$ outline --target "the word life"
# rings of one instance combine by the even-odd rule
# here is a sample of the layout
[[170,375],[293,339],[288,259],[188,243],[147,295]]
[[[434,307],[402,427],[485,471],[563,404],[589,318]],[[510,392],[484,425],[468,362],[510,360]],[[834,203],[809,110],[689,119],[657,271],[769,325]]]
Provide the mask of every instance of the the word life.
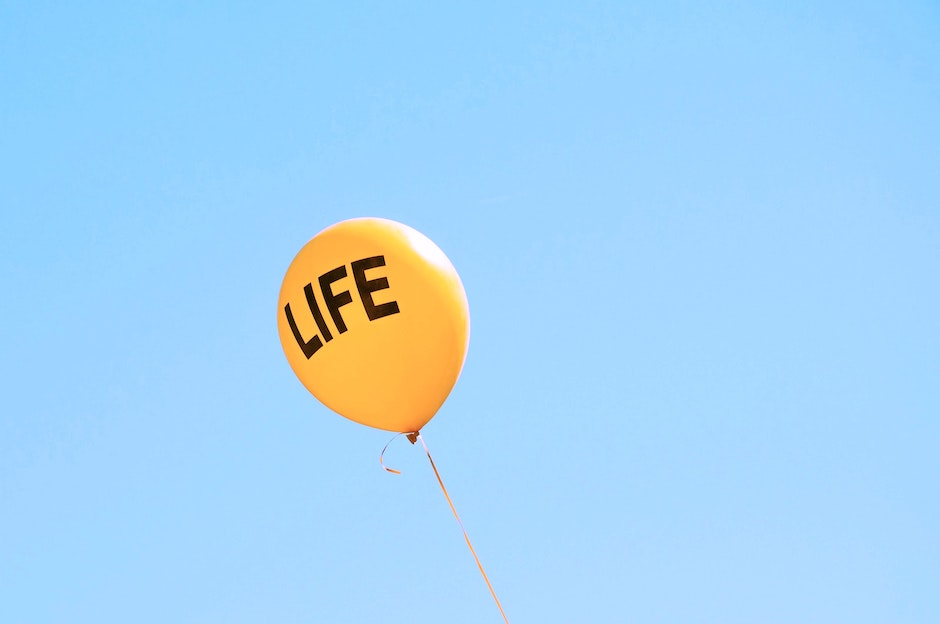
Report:
[[[351,262],[352,272],[362,305],[370,321],[401,312],[397,300],[375,305],[372,294],[377,291],[389,288],[388,278],[384,276],[371,279],[366,278],[365,272],[369,269],[385,266],[385,257],[380,255]],[[308,360],[322,347],[334,338],[322,314],[313,289],[313,283],[308,283],[303,287],[309,309],[320,332],[308,340],[303,337],[296,323],[289,303],[285,304],[284,311],[288,323],[298,344]],[[323,300],[340,335],[348,330],[339,308],[352,303],[352,297],[348,289],[335,294],[332,289],[333,283],[348,276],[346,266],[342,265],[319,276],[318,281]]]

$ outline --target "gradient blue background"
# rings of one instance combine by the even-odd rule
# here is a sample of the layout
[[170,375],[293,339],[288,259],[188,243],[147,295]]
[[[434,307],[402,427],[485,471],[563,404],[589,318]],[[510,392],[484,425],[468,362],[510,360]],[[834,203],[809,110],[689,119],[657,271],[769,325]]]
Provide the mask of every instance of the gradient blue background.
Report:
[[386,458],[403,476],[384,474],[376,460],[389,435],[348,422],[323,408],[293,377],[278,343],[275,319],[279,283],[295,252],[323,227],[353,216],[382,216],[406,222],[439,243],[462,275],[472,310],[471,348],[462,377],[425,437],[512,622],[928,623],[940,621],[940,14],[935,2],[647,3],[247,3],[54,3],[0,3],[0,621],[14,623],[479,623],[501,621],[421,451],[399,439]]

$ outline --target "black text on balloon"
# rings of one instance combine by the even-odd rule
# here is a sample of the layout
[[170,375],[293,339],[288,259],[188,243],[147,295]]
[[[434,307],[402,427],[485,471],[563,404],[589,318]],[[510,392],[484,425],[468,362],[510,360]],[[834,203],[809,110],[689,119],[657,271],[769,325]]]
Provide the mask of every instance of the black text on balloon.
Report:
[[[363,308],[370,321],[401,312],[396,300],[376,305],[373,298],[373,292],[389,288],[388,277],[382,276],[370,279],[365,276],[367,270],[385,266],[385,257],[380,255],[356,260],[351,263],[352,272]],[[315,353],[333,338],[315,296],[313,282],[304,285],[304,293],[311,313],[320,333],[308,339],[304,338],[297,324],[289,303],[285,304],[284,310],[286,319],[296,341],[306,358],[310,359]],[[347,327],[341,312],[342,307],[353,302],[349,291],[334,292],[332,284],[348,276],[345,264],[319,275],[318,282],[324,302],[339,334],[346,333]]]

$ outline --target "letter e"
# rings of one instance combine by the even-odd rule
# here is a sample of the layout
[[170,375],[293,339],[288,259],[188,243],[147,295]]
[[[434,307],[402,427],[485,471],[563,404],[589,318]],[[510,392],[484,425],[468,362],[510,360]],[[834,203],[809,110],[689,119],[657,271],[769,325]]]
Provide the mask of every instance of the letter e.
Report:
[[389,288],[388,278],[384,276],[369,280],[365,277],[365,270],[386,265],[384,257],[380,255],[355,261],[351,265],[357,287],[365,310],[370,321],[400,312],[397,301],[392,301],[376,305],[372,297],[373,292]]

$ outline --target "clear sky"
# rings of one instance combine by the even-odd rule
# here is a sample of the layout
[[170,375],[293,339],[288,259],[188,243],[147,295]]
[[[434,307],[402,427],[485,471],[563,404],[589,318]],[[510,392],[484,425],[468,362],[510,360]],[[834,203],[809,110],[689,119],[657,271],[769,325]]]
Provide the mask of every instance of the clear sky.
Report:
[[405,222],[436,241],[463,276],[473,329],[466,367],[450,398],[423,433],[512,623],[923,623],[940,621],[940,12],[936,2],[515,2],[440,3],[0,2],[0,621],[12,623],[479,623],[501,621],[421,450],[397,440],[385,459],[404,474],[383,473],[377,456],[391,435],[344,420],[319,404],[293,376],[278,342],[276,319],[279,284],[295,252],[323,227],[353,216],[381,216]]

